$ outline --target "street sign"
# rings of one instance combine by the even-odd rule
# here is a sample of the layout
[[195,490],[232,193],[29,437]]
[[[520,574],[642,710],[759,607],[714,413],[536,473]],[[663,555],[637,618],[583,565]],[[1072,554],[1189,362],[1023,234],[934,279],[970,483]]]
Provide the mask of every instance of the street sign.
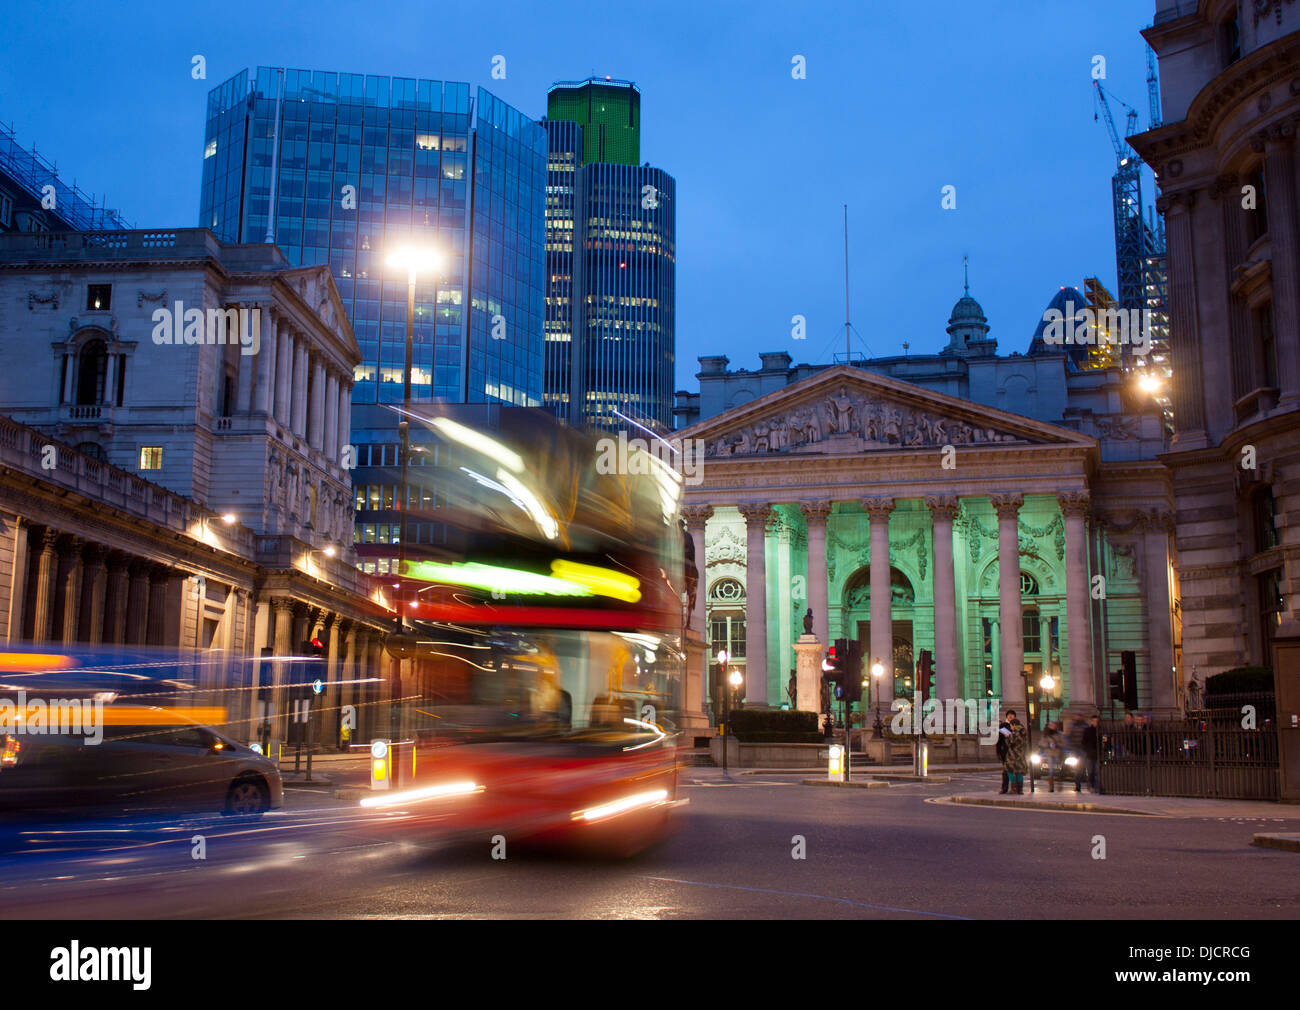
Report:
[[311,686],[312,690],[316,695],[320,695],[323,691],[323,684],[321,679],[318,678],[312,682]]

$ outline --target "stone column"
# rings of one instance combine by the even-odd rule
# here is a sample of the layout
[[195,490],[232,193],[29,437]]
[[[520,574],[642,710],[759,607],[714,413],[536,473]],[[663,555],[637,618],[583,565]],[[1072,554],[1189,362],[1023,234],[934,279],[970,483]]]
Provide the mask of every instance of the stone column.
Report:
[[107,356],[105,382],[102,403],[106,406],[116,406],[117,372],[119,366],[120,354],[110,352]]
[[[238,370],[236,392],[236,414],[247,415],[253,410],[253,381],[258,362],[253,355],[244,355],[242,341],[243,321],[240,320],[240,337],[237,341],[240,352],[236,356]],[[238,307],[241,314],[248,313],[250,330],[254,324],[251,314],[252,308],[246,304]],[[260,317],[256,325],[260,329]],[[261,336],[260,331],[257,336],[259,341]],[[259,343],[259,355],[261,350]]]
[[313,355],[310,362],[311,379],[308,385],[310,390],[309,405],[308,442],[311,448],[321,452],[324,444],[325,408],[326,391],[325,372],[323,361],[319,356]]
[[1064,518],[1067,608],[1066,614],[1067,644],[1069,656],[1069,695],[1071,708],[1091,709],[1096,707],[1096,697],[1090,617],[1091,603],[1086,524],[1090,506],[1090,497],[1087,491],[1068,491],[1057,494]]
[[147,644],[147,635],[149,603],[149,571],[151,566],[146,562],[136,559],[131,562],[127,612],[126,644],[138,645]]
[[166,639],[167,635],[166,622],[168,614],[167,598],[171,573],[165,567],[157,566],[148,573],[148,617],[146,627],[147,641],[149,645],[161,646],[167,644]]
[[1173,383],[1172,396],[1175,417],[1179,418],[1178,431],[1173,440],[1174,448],[1195,448],[1206,443],[1204,394],[1197,309],[1196,263],[1190,211],[1195,199],[1195,190],[1163,195],[1157,199],[1157,210],[1165,216],[1168,260],[1171,355],[1173,359]]
[[328,646],[325,690],[323,694],[323,709],[319,724],[321,735],[320,742],[333,749],[338,744],[339,716],[339,697],[341,674],[341,650],[342,618],[336,614],[332,614],[328,617],[326,642]]
[[[354,621],[348,620],[343,622],[342,628],[344,645],[344,655],[339,677],[340,682],[339,703],[341,720],[344,707],[351,706],[357,708],[357,685],[353,683],[358,677],[357,669],[358,639],[357,625]],[[354,724],[354,730],[352,734],[352,742],[357,743],[360,724],[359,719]]]
[[1170,510],[1154,509],[1147,513],[1143,541],[1144,592],[1148,618],[1148,633],[1152,707],[1161,714],[1171,715],[1181,706],[1173,663],[1171,600],[1169,570],[1169,537],[1174,527],[1174,518]]
[[1023,503],[1023,495],[1016,493],[997,493],[989,497],[998,516],[999,613],[1001,628],[1001,693],[1004,711],[1009,707],[1014,708],[1024,717],[1025,697],[1023,643],[1018,527],[1018,512]]
[[79,621],[80,640],[96,646],[103,642],[105,599],[107,578],[104,549],[96,545],[90,545],[86,550],[85,558],[86,564],[82,588],[81,615]]
[[[829,642],[827,557],[826,552],[827,520],[834,504],[826,500],[800,502],[799,506],[807,521],[808,539],[807,606],[813,610],[813,633],[824,647]],[[846,637],[850,637],[846,629]]]
[[746,522],[747,536],[746,598],[746,671],[745,697],[752,705],[767,705],[768,696],[767,628],[765,546],[767,525],[773,513],[769,503],[748,502],[737,505]]
[[37,575],[37,581],[32,638],[32,642],[47,642],[51,640],[53,632],[54,604],[58,574],[58,557],[57,546],[59,535],[56,531],[46,528],[41,535]]
[[[353,699],[357,712],[357,728],[352,740],[355,744],[373,739],[372,724],[372,708],[370,704],[372,684],[366,683],[356,683],[353,690]],[[366,681],[371,675],[371,650],[370,646],[371,630],[362,625],[357,628],[355,640],[355,663],[353,676],[358,681]]]
[[681,508],[692,540],[698,576],[694,607],[689,617],[691,629],[698,634],[701,644],[697,670],[688,661],[684,696],[684,710],[689,715],[698,714],[703,718],[707,698],[711,658],[707,617],[707,583],[705,530],[707,521],[714,513],[711,505],[686,505]]
[[1295,121],[1288,119],[1270,128],[1265,150],[1265,172],[1272,257],[1272,286],[1275,341],[1279,390],[1278,409],[1285,410],[1300,407],[1300,344],[1295,337],[1300,331],[1300,235],[1296,235],[1298,217],[1294,147]]
[[340,443],[338,426],[339,416],[338,412],[339,402],[339,378],[331,369],[327,374],[325,398],[325,422],[323,444],[323,452],[330,462],[337,465],[339,461],[339,449]]
[[963,683],[960,658],[957,647],[957,624],[953,536],[953,522],[959,506],[958,498],[952,495],[926,496],[925,501],[931,512],[933,524],[934,592],[934,627],[936,690],[940,701],[958,697]]
[[892,497],[869,497],[862,500],[862,506],[870,518],[870,549],[869,564],[870,586],[870,654],[865,658],[868,673],[877,661],[884,666],[884,674],[878,678],[872,678],[877,690],[877,704],[887,713],[894,696],[894,678],[895,674],[892,623],[892,611],[891,568],[889,554],[889,518],[896,504]]
[[261,306],[261,343],[257,357],[257,381],[253,409],[255,413],[263,415],[272,415],[275,407],[275,388],[277,368],[278,343],[276,337],[277,320],[270,306]]
[[287,738],[288,721],[287,702],[287,690],[288,670],[284,658],[292,655],[294,651],[292,636],[294,616],[294,600],[283,597],[272,598],[273,631],[273,649],[271,702],[273,734],[283,740]]
[[104,643],[109,644],[126,644],[127,617],[129,594],[129,557],[117,552],[112,552],[107,560],[108,572],[105,606],[104,629]]
[[72,404],[75,399],[73,392],[77,360],[77,356],[72,353],[65,354],[66,366],[64,370],[64,384],[62,396],[62,404]]
[[66,645],[75,644],[78,640],[78,628],[80,615],[81,593],[83,570],[82,551],[85,545],[80,539],[69,537],[63,543],[61,551],[61,569],[63,584],[62,643]]
[[277,319],[277,336],[276,340],[277,356],[275,371],[274,404],[274,417],[281,426],[287,428],[291,418],[292,392],[292,379],[294,364],[294,352],[292,335],[282,319]]
[[309,354],[305,339],[298,335],[294,343],[294,367],[292,387],[292,433],[298,437],[305,439],[307,435],[308,385]]
[[30,565],[30,524],[23,516],[14,515],[12,522],[13,553],[10,577],[10,589],[6,641],[11,644],[24,638],[25,609]]
[[347,381],[345,376],[340,383],[339,398],[339,419],[338,426],[340,445],[351,445],[350,421],[351,413],[351,395],[352,383]]

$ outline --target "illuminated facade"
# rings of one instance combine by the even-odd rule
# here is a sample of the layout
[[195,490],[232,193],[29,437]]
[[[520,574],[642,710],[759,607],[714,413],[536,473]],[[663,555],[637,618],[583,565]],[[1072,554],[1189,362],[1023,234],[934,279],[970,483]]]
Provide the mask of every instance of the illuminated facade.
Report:
[[229,242],[276,242],[294,265],[328,264],[333,274],[363,356],[356,372],[355,404],[388,404],[402,401],[407,299],[407,276],[384,265],[391,248],[411,242],[435,246],[442,258],[436,274],[417,278],[411,398],[457,402],[497,401],[528,406],[542,403],[545,134],[540,126],[480,87],[473,98],[468,83],[260,67],[253,77],[245,70],[209,92],[205,136],[200,223]]
[[671,428],[675,333],[675,180],[660,169],[638,164],[640,111],[639,94],[631,83],[590,81],[555,85],[548,96],[549,169],[547,190],[546,405],[556,415],[573,423],[608,428],[628,427],[628,421],[661,431]]

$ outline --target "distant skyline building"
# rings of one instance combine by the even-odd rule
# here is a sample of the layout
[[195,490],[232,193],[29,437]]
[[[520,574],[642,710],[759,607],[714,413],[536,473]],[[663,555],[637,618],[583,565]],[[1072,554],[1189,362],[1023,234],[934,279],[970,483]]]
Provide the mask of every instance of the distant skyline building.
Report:
[[607,78],[555,83],[548,94],[546,129],[550,140],[547,177],[546,407],[571,423],[607,428],[628,427],[626,419],[659,431],[671,429],[675,344],[675,179],[662,170],[640,163],[640,95],[634,83]]
[[0,234],[8,232],[50,232],[106,230],[128,230],[132,227],[117,211],[107,209],[74,184],[69,184],[59,177],[56,166],[37,153],[34,147],[30,150],[19,144],[13,130],[0,124]]
[[[469,84],[434,80],[259,67],[255,75],[245,70],[209,91],[204,146],[200,223],[226,242],[275,242],[294,266],[329,264],[363,355],[355,375],[354,404],[390,404],[402,401],[408,277],[384,263],[391,250],[404,244],[433,245],[442,257],[437,272],[417,277],[411,399],[541,405],[542,395],[546,134],[537,123],[480,87],[472,98]],[[367,427],[382,426],[378,417],[362,411]]]

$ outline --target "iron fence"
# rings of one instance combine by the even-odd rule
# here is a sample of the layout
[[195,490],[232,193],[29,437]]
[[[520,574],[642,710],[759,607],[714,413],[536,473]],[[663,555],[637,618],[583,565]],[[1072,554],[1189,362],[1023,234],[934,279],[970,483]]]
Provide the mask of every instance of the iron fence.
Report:
[[1100,782],[1103,793],[1121,794],[1276,800],[1280,796],[1278,739],[1271,696],[1251,696],[1241,704],[1250,704],[1254,710],[1246,716],[1238,706],[1216,708],[1189,712],[1186,718],[1135,726],[1113,721],[1101,723]]

